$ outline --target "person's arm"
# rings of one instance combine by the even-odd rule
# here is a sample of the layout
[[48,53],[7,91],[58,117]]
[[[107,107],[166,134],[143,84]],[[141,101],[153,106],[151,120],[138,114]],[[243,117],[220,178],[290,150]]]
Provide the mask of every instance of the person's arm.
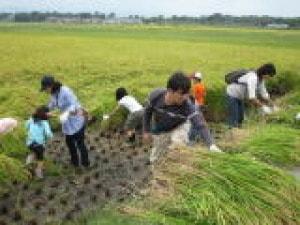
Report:
[[273,101],[271,100],[270,95],[267,90],[264,82],[262,82],[259,86],[259,91],[260,97],[262,102],[268,105],[273,107],[274,105]]
[[256,92],[258,79],[256,75],[246,81],[248,96],[248,97],[250,104],[258,108],[262,107],[263,105],[263,104],[257,97],[257,96]]
[[[48,104],[48,107],[49,111],[53,111],[57,106],[56,98],[53,96],[51,96],[51,98]],[[51,114],[50,112],[49,114]]]
[[54,138],[53,137],[53,134],[51,130],[50,126],[48,122],[43,123],[45,124],[45,135],[47,140],[50,139]]
[[151,129],[151,122],[152,118],[153,110],[152,106],[149,104],[148,103],[145,107],[144,111],[143,124],[144,133],[150,133]]

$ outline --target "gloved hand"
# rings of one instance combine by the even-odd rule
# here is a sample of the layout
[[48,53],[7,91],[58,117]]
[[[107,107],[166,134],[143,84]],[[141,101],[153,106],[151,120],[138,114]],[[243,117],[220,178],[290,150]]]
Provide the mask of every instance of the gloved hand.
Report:
[[214,144],[213,144],[209,147],[209,151],[213,152],[222,153],[223,152],[219,147]]
[[66,111],[62,113],[59,117],[59,119],[62,124],[66,122],[68,119],[70,115],[70,112],[68,111]]
[[108,114],[103,114],[103,120],[108,120],[110,117]]
[[273,111],[271,107],[264,105],[261,107],[261,111],[263,115],[270,115]]
[[300,113],[298,113],[295,118],[297,121],[300,121]]

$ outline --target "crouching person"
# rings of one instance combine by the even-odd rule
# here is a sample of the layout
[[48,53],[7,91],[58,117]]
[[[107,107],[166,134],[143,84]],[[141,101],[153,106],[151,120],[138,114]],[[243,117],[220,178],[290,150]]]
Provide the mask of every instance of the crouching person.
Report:
[[53,137],[53,135],[49,124],[47,120],[48,119],[47,114],[49,109],[45,106],[40,106],[42,107],[37,108],[35,112],[32,116],[26,123],[27,139],[26,143],[30,151],[29,155],[27,156],[26,163],[27,165],[32,163],[32,162],[36,160],[37,162],[37,166],[35,169],[35,174],[38,178],[42,179],[43,177],[43,164],[46,141]]
[[135,141],[135,136],[136,130],[140,129],[142,128],[143,120],[144,109],[142,105],[132,96],[128,95],[127,91],[126,89],[121,87],[116,90],[116,99],[118,103],[118,107],[123,107],[127,110],[128,110],[129,114],[125,123],[124,129],[126,131],[129,142],[131,142]]
[[[60,119],[62,126],[62,131],[65,136],[66,143],[70,153],[72,165],[77,169],[80,165],[78,151],[80,152],[81,165],[85,167],[89,167],[90,163],[87,148],[85,144],[85,124],[86,120],[85,115],[85,110],[81,106],[77,98],[73,92],[70,88],[62,85],[59,81],[55,80],[53,76],[44,76],[41,81],[41,91],[45,91],[47,93],[51,96],[50,101],[48,107],[50,111],[57,109],[61,112]],[[48,116],[53,116],[53,114],[49,112]]]
[[261,113],[264,115],[270,114],[278,109],[271,100],[268,92],[265,85],[265,81],[275,76],[276,74],[276,69],[273,63],[269,63],[261,66],[256,70],[244,70],[234,71],[226,75],[225,80],[227,84],[227,96],[228,102],[229,116],[228,120],[230,128],[237,128],[241,127],[244,120],[244,105],[245,101],[249,101],[251,105],[257,108],[261,109]]
[[[170,134],[174,135],[175,131],[185,125],[186,122],[191,124],[198,132],[211,152],[221,152],[221,150],[215,145],[204,118],[202,114],[189,99],[189,96],[191,85],[189,78],[182,72],[175,72],[169,79],[167,85],[167,89],[155,89],[150,95],[147,106],[145,107],[144,120],[144,130],[143,137],[145,141],[150,140],[153,133],[154,145],[150,157],[150,161],[154,163],[166,148],[160,144],[157,139],[157,135]],[[178,139],[185,138],[176,135]]]

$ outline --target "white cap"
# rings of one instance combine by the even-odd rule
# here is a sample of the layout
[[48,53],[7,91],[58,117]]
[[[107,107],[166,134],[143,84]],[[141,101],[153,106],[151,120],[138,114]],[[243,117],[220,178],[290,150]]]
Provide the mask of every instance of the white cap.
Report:
[[202,79],[202,73],[200,72],[195,72],[194,77],[194,78],[201,79]]

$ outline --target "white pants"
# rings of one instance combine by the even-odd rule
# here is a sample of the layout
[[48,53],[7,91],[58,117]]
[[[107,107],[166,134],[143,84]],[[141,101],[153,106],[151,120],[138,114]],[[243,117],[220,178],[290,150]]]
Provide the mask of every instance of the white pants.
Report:
[[189,140],[188,135],[191,125],[189,121],[188,121],[171,131],[166,133],[164,133],[157,135],[153,135],[153,147],[150,154],[150,162],[154,162],[157,160],[169,150],[185,146],[188,144]]

